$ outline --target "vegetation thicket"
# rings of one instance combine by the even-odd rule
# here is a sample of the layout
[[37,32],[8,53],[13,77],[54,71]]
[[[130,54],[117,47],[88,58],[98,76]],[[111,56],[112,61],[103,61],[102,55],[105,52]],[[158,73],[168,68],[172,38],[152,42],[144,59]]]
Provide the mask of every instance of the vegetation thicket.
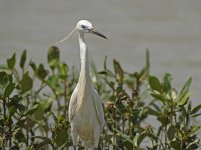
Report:
[[[198,136],[201,125],[196,122],[196,117],[200,116],[201,112],[201,104],[193,107],[190,97],[192,93],[188,90],[192,82],[190,77],[179,91],[172,86],[172,75],[166,72],[162,79],[150,74],[149,53],[147,49],[146,54],[145,65],[142,70],[134,72],[126,72],[117,60],[113,59],[113,69],[108,68],[107,63],[107,56],[103,64],[103,69],[99,72],[93,65],[91,73],[92,81],[103,100],[106,123],[103,133],[101,136],[99,147],[103,150],[111,149],[116,150],[141,150],[145,149],[152,150],[194,150],[200,148],[200,140]],[[47,57],[48,65],[39,64],[31,60],[27,60],[27,51],[24,50],[19,61],[16,60],[16,53],[9,58],[5,64],[0,65],[0,149],[19,150],[17,149],[36,150],[48,150],[67,149],[73,145],[70,135],[70,125],[68,119],[68,111],[69,100],[78,78],[78,74],[73,67],[71,68],[60,60],[60,52],[58,48],[53,46],[49,48]],[[78,145],[79,150],[83,149],[82,145]]]

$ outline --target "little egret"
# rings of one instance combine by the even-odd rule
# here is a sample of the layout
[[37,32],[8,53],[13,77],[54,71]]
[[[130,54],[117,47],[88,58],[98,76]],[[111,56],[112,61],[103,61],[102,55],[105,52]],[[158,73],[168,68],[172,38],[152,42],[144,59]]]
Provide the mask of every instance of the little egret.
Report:
[[84,36],[85,33],[91,33],[99,36],[103,38],[107,39],[107,37],[95,30],[90,22],[86,20],[82,20],[77,23],[77,24],[74,30],[67,36],[62,40],[54,44],[57,44],[62,42],[69,38],[71,34],[75,31],[77,31],[80,49],[81,68],[78,82],[72,94],[70,101],[68,113],[71,126],[71,134],[73,142],[74,148],[76,150],[77,141],[78,137],[79,137],[82,143],[86,149],[91,149],[96,148],[98,147],[100,135],[105,123],[104,114],[103,109],[102,102],[98,93],[91,82],[89,70],[88,51]]

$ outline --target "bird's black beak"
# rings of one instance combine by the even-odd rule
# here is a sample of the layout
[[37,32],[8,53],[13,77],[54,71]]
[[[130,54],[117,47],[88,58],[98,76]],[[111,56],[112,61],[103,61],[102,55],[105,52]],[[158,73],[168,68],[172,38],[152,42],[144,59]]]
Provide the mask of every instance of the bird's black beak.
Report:
[[108,39],[106,36],[99,32],[94,29],[90,29],[92,30],[88,30],[90,31],[88,32],[99,36],[103,38]]

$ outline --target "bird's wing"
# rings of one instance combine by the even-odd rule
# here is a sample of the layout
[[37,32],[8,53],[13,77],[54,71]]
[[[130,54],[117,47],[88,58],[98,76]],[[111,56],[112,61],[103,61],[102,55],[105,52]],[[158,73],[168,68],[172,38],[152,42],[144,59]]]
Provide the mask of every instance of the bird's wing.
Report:
[[95,109],[97,114],[98,120],[100,124],[100,125],[102,129],[105,123],[104,114],[103,108],[103,104],[101,99],[98,93],[94,88],[92,92],[94,104],[95,105]]
[[71,96],[70,102],[69,105],[68,113],[69,117],[69,121],[71,121],[76,113],[77,101],[77,87],[76,87],[73,92]]

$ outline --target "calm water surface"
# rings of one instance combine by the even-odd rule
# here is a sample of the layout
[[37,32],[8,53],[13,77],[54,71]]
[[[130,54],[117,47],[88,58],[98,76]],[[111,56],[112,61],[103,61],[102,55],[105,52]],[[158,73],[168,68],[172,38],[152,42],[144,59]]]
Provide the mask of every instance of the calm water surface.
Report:
[[[145,49],[149,48],[151,56],[151,73],[162,77],[165,72],[169,72],[173,74],[175,86],[178,88],[191,76],[193,77],[193,82],[191,90],[193,91],[193,100],[196,104],[200,103],[201,91],[201,0],[170,0],[166,1],[158,0],[98,0],[76,0],[72,1],[62,0],[33,0],[35,1],[21,0],[16,1],[8,0],[0,0],[0,63],[4,63],[9,56],[15,51],[19,56],[23,49],[27,49],[29,57],[38,62],[46,63],[46,56],[48,45],[59,40],[73,29],[78,20],[83,19],[87,19],[91,21],[97,29],[103,32],[110,39],[106,40],[91,35],[87,36],[87,40],[90,53],[90,58],[101,70],[103,61],[105,54],[109,58],[108,62],[111,66],[112,59],[115,58],[120,61],[126,71],[135,71],[139,69],[144,65]],[[77,37],[74,35],[67,41],[59,46],[61,50],[61,59],[70,65],[79,66],[79,53]]]

